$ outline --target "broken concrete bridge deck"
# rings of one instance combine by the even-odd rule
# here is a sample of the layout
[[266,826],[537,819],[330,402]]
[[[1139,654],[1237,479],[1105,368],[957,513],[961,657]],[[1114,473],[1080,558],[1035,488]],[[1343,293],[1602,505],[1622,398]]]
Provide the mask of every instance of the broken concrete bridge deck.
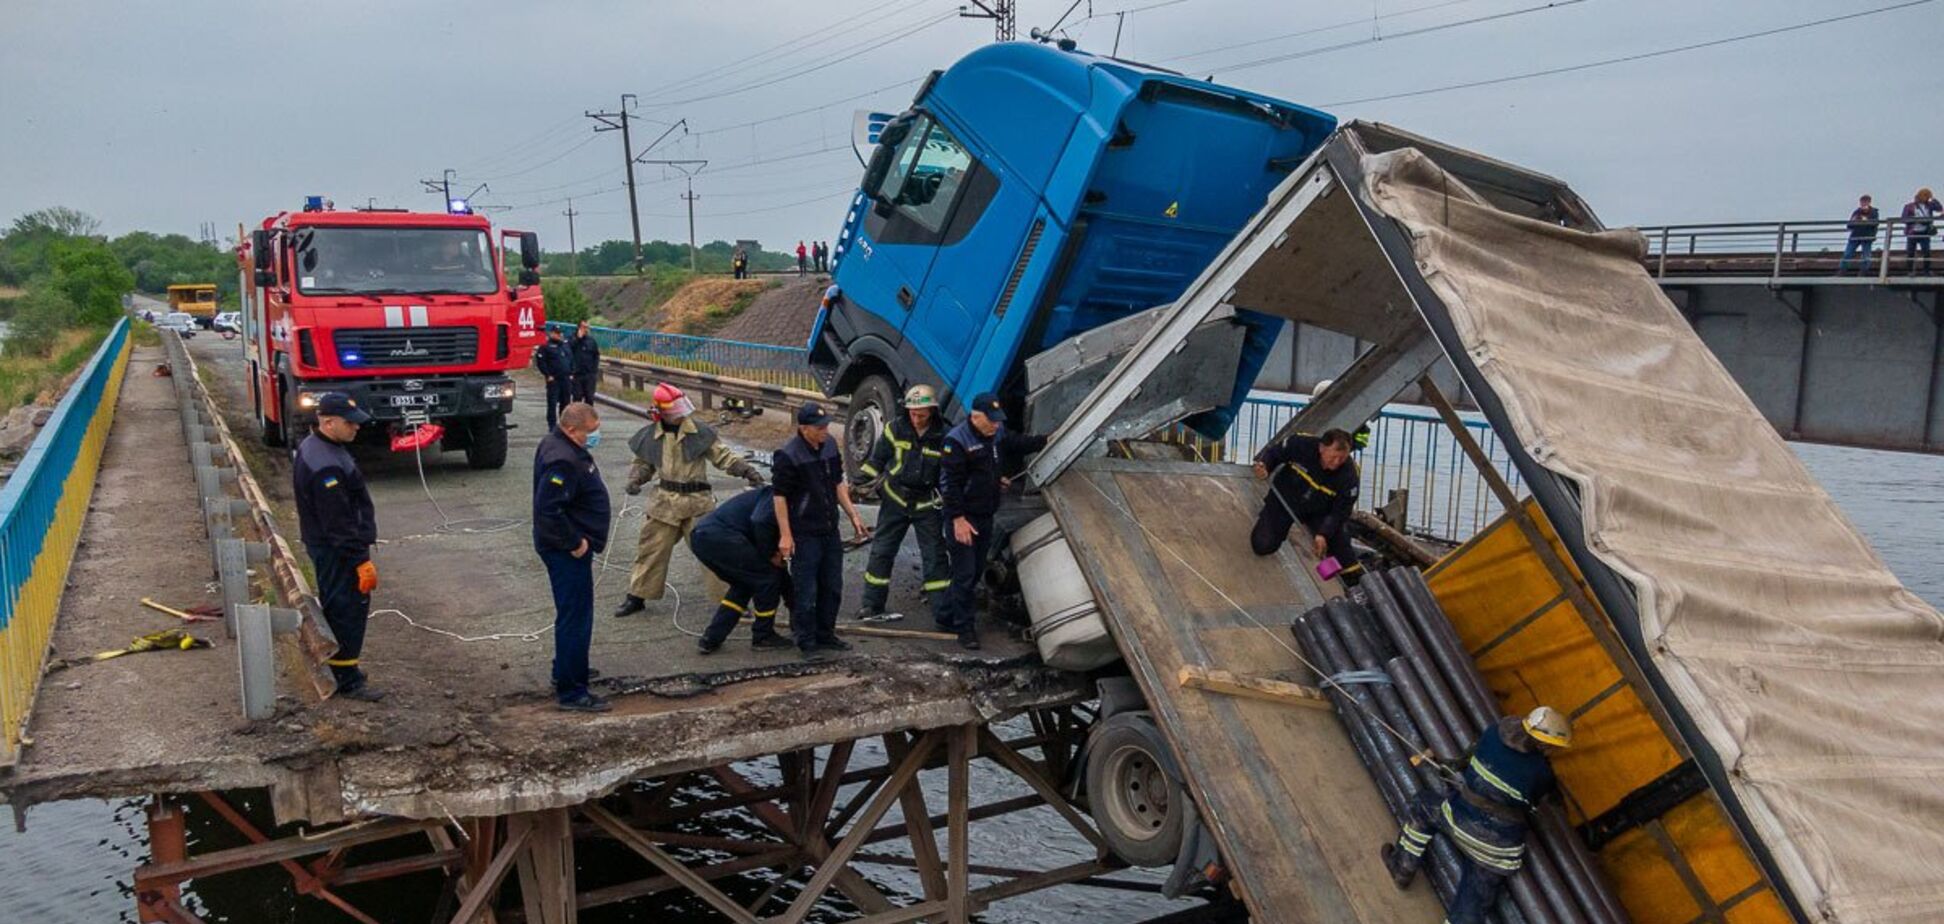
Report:
[[[218,621],[192,627],[213,649],[148,653],[81,665],[48,675],[28,733],[34,743],[0,787],[15,805],[60,799],[271,786],[282,816],[319,822],[372,813],[418,818],[494,815],[574,805],[635,779],[893,731],[961,724],[1078,698],[1081,678],[1043,667],[1027,645],[988,625],[976,656],[942,640],[847,636],[856,648],[845,657],[806,663],[793,651],[751,651],[743,628],[713,657],[697,654],[693,639],[713,610],[698,563],[679,549],[668,579],[675,592],[625,620],[608,616],[624,593],[641,513],[638,499],[621,494],[635,419],[607,411],[609,438],[595,451],[618,508],[610,561],[599,573],[592,663],[602,674],[595,687],[614,698],[615,711],[590,717],[551,708],[551,596],[527,527],[532,453],[545,428],[537,382],[523,380],[508,465],[500,471],[472,471],[461,454],[426,454],[423,486],[412,455],[360,453],[377,507],[381,541],[372,554],[381,576],[362,662],[383,702],[318,701],[285,664],[277,715],[254,724],[242,718],[236,656]],[[138,603],[146,595],[180,608],[218,602],[170,384],[151,374],[162,354],[146,347],[136,351],[54,637],[56,660],[122,646],[135,636],[180,624]],[[240,345],[201,336],[190,343],[206,383],[273,500],[286,537],[296,538],[286,460],[279,451],[256,449]],[[919,593],[916,550],[907,543],[891,604],[912,615],[898,627],[931,628]],[[846,615],[859,600],[865,554],[846,556]],[[777,433],[731,425],[725,436],[767,453]],[[739,479],[717,479],[718,497],[735,493]]]

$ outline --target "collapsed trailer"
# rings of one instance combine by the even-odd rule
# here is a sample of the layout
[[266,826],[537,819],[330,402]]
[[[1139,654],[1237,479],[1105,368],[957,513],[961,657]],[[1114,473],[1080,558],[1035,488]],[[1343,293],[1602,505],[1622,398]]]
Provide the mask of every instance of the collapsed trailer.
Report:
[[1555,757],[1573,842],[1623,907],[1584,915],[1648,922],[1733,921],[1921,922],[1944,917],[1944,638],[1944,618],[1901,586],[1642,269],[1640,236],[1605,228],[1562,182],[1377,124],[1351,123],[1307,159],[1177,301],[1156,311],[1076,403],[1031,468],[1193,798],[1194,807],[1257,921],[1410,921],[1375,856],[1392,834],[1373,781],[1348,786],[1354,741],[1318,713],[1213,694],[1184,682],[1193,669],[1294,677],[1309,668],[1288,634],[1344,589],[1316,578],[1300,549],[1257,559],[1245,539],[1262,490],[1240,466],[1127,458],[1121,444],[1207,408],[1184,405],[1185,375],[1217,377],[1238,365],[1204,356],[1186,368],[1176,357],[1234,311],[1253,311],[1348,334],[1373,345],[1283,431],[1353,427],[1411,388],[1467,438],[1437,380],[1455,378],[1503,443],[1531,495],[1519,499],[1488,463],[1479,466],[1507,514],[1425,571],[1422,584],[1505,715],[1546,703],[1573,714],[1576,747]]

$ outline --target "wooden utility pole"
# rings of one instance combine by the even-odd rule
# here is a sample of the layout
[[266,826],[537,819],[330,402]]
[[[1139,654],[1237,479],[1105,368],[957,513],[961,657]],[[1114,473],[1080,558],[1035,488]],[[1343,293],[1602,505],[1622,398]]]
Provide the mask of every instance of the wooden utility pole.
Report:
[[571,197],[567,201],[567,208],[562,214],[568,219],[570,244],[570,278],[577,278],[577,248],[574,219],[579,213],[573,207]]
[[633,263],[637,275],[643,271],[643,255],[634,171],[635,155],[631,144],[630,125],[630,101],[636,98],[636,94],[622,94],[620,109],[615,112],[584,112],[585,116],[596,121],[595,132],[620,131],[622,135],[630,213],[633,236]]

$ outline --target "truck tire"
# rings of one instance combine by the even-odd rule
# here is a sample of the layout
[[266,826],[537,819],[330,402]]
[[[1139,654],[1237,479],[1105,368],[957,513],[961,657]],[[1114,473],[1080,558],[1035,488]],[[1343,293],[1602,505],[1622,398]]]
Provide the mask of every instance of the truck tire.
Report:
[[859,469],[869,458],[878,438],[898,408],[894,383],[884,376],[874,375],[865,379],[853,390],[845,416],[842,449],[847,473],[853,484],[866,489],[873,489],[879,479],[870,479],[860,474]]
[[1115,714],[1100,723],[1088,745],[1085,784],[1089,808],[1104,840],[1116,856],[1134,867],[1170,867],[1179,855],[1184,829],[1184,808],[1189,797],[1171,772],[1164,740],[1144,712]]
[[468,466],[473,469],[484,470],[495,470],[504,467],[508,449],[508,436],[502,413],[474,419],[468,423],[469,439],[465,450]]

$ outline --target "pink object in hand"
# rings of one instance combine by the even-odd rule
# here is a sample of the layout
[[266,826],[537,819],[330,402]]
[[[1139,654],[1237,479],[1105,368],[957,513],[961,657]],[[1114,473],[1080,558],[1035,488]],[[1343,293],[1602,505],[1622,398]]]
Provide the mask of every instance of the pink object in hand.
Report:
[[1321,560],[1316,567],[1317,572],[1322,579],[1328,580],[1338,575],[1344,569],[1336,557],[1330,556]]

